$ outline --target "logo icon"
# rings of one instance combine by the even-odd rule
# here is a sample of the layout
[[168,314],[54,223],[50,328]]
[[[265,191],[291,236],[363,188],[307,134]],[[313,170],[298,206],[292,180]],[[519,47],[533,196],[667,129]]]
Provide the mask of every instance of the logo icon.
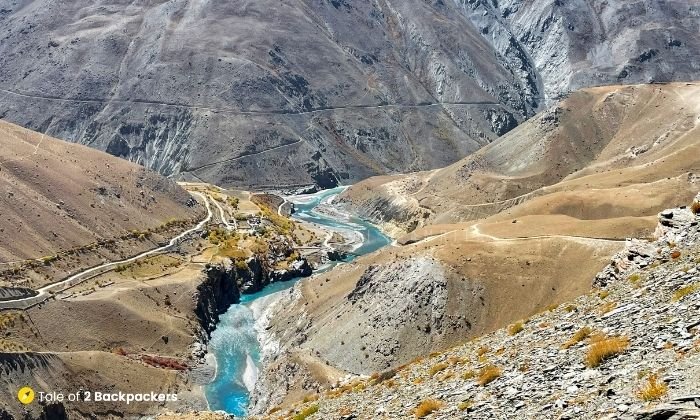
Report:
[[21,388],[18,392],[18,398],[21,403],[25,405],[29,404],[33,401],[35,397],[35,393],[33,389],[27,386]]

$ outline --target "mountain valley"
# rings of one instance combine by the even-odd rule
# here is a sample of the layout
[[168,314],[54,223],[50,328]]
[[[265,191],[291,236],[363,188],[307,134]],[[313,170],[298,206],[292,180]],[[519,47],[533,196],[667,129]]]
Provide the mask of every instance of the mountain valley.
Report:
[[[202,0],[114,1],[0,0],[0,420],[132,419],[136,420],[327,419],[525,419],[700,420],[700,99],[700,2],[684,0]],[[90,399],[97,394],[140,396],[131,402]]]

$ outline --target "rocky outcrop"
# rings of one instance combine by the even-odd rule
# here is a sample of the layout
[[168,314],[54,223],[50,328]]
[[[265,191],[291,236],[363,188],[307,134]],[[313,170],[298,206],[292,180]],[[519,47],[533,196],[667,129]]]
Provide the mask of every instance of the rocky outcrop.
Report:
[[232,305],[240,301],[240,291],[236,279],[235,272],[231,264],[225,264],[207,265],[202,272],[203,280],[198,286],[193,298],[196,303],[195,312],[199,320],[201,328],[200,341],[207,342],[211,332],[215,329],[221,315]]
[[282,281],[288,281],[296,278],[309,276],[312,272],[312,268],[306,259],[301,259],[292,261],[287,269],[276,269],[272,268],[268,260],[259,256],[248,258],[243,266],[236,266],[234,270],[237,284],[242,294],[249,294],[259,292],[266,286],[272,283]]
[[[66,411],[66,406],[60,402],[49,403],[36,401],[28,406],[23,406],[14,398],[19,387],[31,384],[35,390],[40,389],[46,391],[45,387],[47,383],[57,386],[54,390],[60,390],[70,382],[70,374],[60,357],[54,354],[29,352],[25,353],[0,353],[0,384],[4,389],[11,390],[12,398],[6,398],[0,412],[0,419],[5,420],[35,419],[40,420],[67,420],[69,417]],[[41,378],[38,382],[40,388],[36,387],[37,377]]]
[[700,9],[681,0],[659,3],[637,0],[574,0],[563,2],[555,0],[535,0],[526,4],[518,0],[469,0],[460,2],[465,14],[503,57],[515,68],[522,80],[528,81],[527,87],[543,94],[549,100],[558,99],[570,91],[589,86],[673,81],[678,80],[697,80],[700,66],[697,56],[700,46],[700,40],[698,36]]
[[248,294],[258,292],[271,283],[291,280],[295,278],[311,276],[312,268],[305,259],[293,261],[287,270],[272,270],[262,257],[250,257],[243,267],[233,264],[229,259],[222,263],[207,265],[202,273],[203,279],[193,297],[196,304],[195,312],[200,322],[202,329],[200,340],[204,342],[208,341],[209,334],[215,329],[221,315],[233,304],[239,303],[241,294]]

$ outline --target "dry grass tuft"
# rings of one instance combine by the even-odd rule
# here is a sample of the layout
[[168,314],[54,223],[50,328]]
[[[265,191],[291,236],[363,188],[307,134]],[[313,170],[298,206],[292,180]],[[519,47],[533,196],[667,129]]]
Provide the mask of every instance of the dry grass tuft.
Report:
[[303,402],[306,403],[318,400],[319,399],[319,395],[317,394],[309,394],[305,396],[304,395]]
[[470,369],[462,373],[461,378],[465,380],[468,380],[472,379],[476,377],[476,373],[475,371]]
[[455,373],[451,371],[448,371],[438,378],[440,382],[441,381],[446,381],[455,377]]
[[498,367],[494,365],[488,365],[479,370],[478,375],[477,383],[482,386],[484,386],[498,378],[502,374],[502,370]]
[[443,405],[442,401],[434,399],[429,399],[423,401],[415,408],[414,413],[417,418],[423,418],[432,413],[440,409]]
[[562,345],[562,349],[567,349],[589,337],[593,331],[591,327],[585,326],[580,329],[567,341]]
[[429,370],[429,374],[430,376],[434,376],[435,374],[444,370],[449,366],[447,363],[438,363],[430,368]]
[[611,301],[609,301],[599,307],[599,313],[603,315],[613,310],[617,307],[617,302]]
[[513,336],[524,330],[524,325],[522,321],[513,324],[508,327],[508,334],[512,336]]
[[625,351],[629,346],[629,338],[619,336],[621,337],[609,337],[597,339],[591,344],[585,357],[586,365],[591,368],[597,367],[605,360],[615,356]]
[[688,285],[680,288],[675,291],[673,295],[673,301],[680,301],[685,297],[699,290],[700,290],[700,283],[696,283],[694,284]]
[[316,413],[319,409],[319,408],[318,404],[314,404],[304,409],[293,417],[293,420],[304,420],[310,416]]
[[484,355],[489,352],[489,348],[485,346],[481,346],[476,352],[477,357],[483,356]]
[[656,401],[662,399],[666,395],[668,391],[668,387],[666,383],[659,380],[656,374],[651,374],[647,376],[647,380],[640,388],[637,392],[637,396],[644,401]]
[[470,400],[465,400],[467,401],[462,401],[462,402],[457,405],[459,406],[457,406],[460,411],[464,411],[469,409],[473,406],[473,402]]
[[466,363],[467,361],[466,359],[461,357],[455,356],[450,356],[448,359],[448,363],[450,363],[452,365],[461,365]]
[[693,213],[694,214],[700,214],[700,201],[694,201],[692,204],[690,209]]

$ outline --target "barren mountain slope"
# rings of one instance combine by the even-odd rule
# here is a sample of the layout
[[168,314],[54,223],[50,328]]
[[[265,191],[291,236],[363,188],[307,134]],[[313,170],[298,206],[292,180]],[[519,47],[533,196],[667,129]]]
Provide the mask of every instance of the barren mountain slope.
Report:
[[[314,411],[312,418],[370,418],[403,419],[411,417],[438,419],[472,418],[517,419],[699,419],[700,413],[697,398],[700,375],[700,326],[696,315],[700,305],[699,249],[700,241],[700,216],[685,207],[662,211],[654,242],[632,240],[596,278],[597,289],[565,304],[470,341],[466,341],[443,352],[436,352],[394,369],[378,372],[370,377],[354,377],[298,401],[290,410],[281,409],[268,418]],[[700,211],[699,194],[692,209]]]
[[[653,236],[658,211],[689,202],[700,188],[700,132],[696,130],[698,85],[640,86],[587,89],[574,95],[555,108],[516,128],[512,133],[453,166],[428,173],[370,180],[344,192],[345,201],[362,199],[393,217],[412,203],[431,217],[420,219],[425,225],[399,238],[395,246],[386,248],[326,274],[303,281],[269,313],[270,352],[256,392],[256,410],[303,396],[319,384],[331,384],[347,373],[366,374],[402,364],[427,353],[482,334],[586,293],[610,257],[625,246],[625,238]],[[376,190],[391,191],[391,198],[371,196]],[[490,195],[497,205],[478,204]],[[487,207],[477,212],[470,207]]]
[[700,50],[700,7],[696,2],[683,0],[501,0],[459,0],[465,13],[499,52],[507,57],[517,56],[516,50],[526,51],[528,60],[533,63],[543,84],[543,90],[548,99],[557,99],[567,92],[585,87],[621,83],[627,84],[657,82],[676,80],[697,80],[700,69],[698,54]]
[[[500,213],[506,218],[527,214],[560,214],[584,220],[648,215],[670,206],[677,200],[693,196],[694,187],[687,184],[697,181],[693,174],[700,172],[700,83],[679,83],[666,85],[644,85],[601,87],[581,90],[474,154],[446,168],[411,175],[369,179],[348,189],[340,198],[365,215],[379,222],[392,224],[405,231],[428,225],[473,220]],[[630,201],[631,194],[652,198],[639,203]]]
[[699,71],[698,6],[685,0],[663,1],[622,0],[561,2],[553,0],[505,1],[394,1],[351,2],[346,0],[245,1],[240,2],[185,0],[126,4],[112,0],[60,2],[52,0],[0,1],[0,116],[51,135],[105,150],[166,174],[194,180],[201,178],[223,185],[285,186],[314,183],[324,186],[351,183],[371,175],[425,170],[451,163],[510,130],[545,102],[577,87],[599,84],[696,79]]
[[450,4],[432,5],[418,0],[365,2],[333,1],[245,1],[241,2],[176,0],[167,2],[125,4],[111,0],[64,2],[37,0],[5,5],[0,14],[0,25],[7,29],[0,36],[0,115],[29,127],[129,158],[166,175],[179,174],[186,179],[204,178],[220,185],[278,186],[315,183],[326,186],[350,182],[387,171],[424,169],[443,165],[482,146],[533,113],[540,100],[534,69],[528,70],[532,80],[522,80],[513,66],[500,58],[472,24]]
[[[175,236],[204,217],[204,208],[175,183],[143,167],[90,148],[61,141],[0,120],[0,266],[0,297],[10,297],[24,288],[36,288],[107,260],[118,260],[153,248]],[[3,289],[7,286],[21,289]]]
[[20,259],[37,258],[55,254],[59,251],[90,243],[100,239],[111,239],[134,229],[143,230],[157,227],[171,219],[188,219],[196,217],[202,210],[188,206],[192,197],[173,182],[134,164],[83,146],[71,144],[0,121],[0,211],[3,215],[0,224],[0,260],[4,262]]

